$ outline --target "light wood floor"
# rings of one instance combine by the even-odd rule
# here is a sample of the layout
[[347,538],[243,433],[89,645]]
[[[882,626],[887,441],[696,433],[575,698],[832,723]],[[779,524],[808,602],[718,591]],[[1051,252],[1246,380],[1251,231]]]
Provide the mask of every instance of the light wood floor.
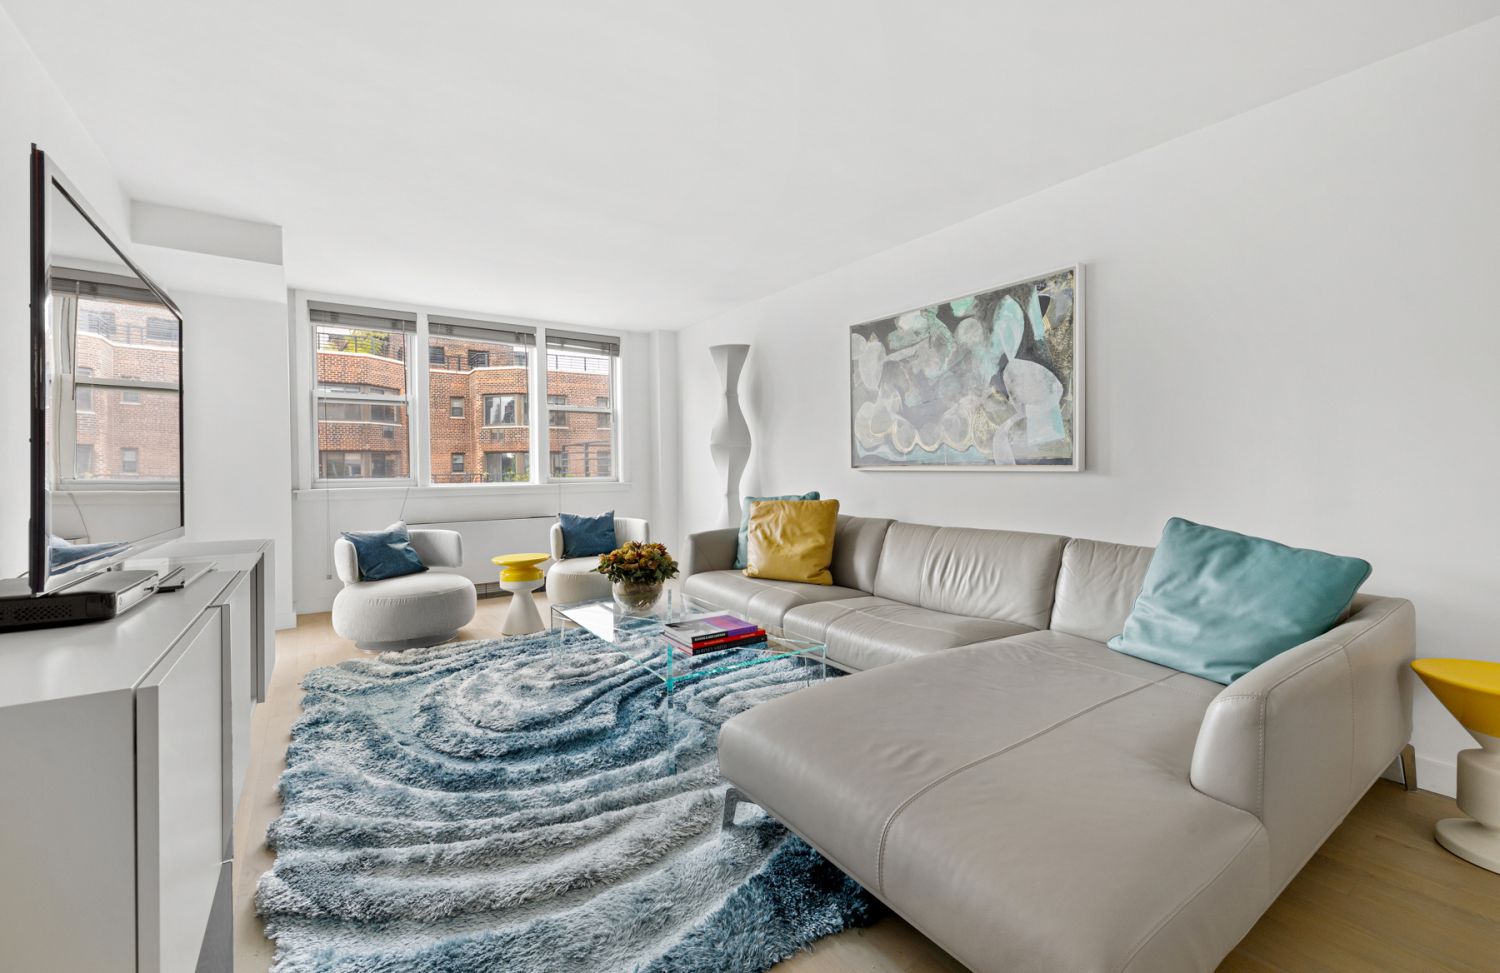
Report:
[[[1380,780],[1219,969],[1219,973],[1340,973],[1364,971],[1495,973],[1500,970],[1500,877],[1455,858],[1432,841],[1432,828],[1437,819],[1459,815],[1453,800],[1424,791],[1409,794],[1397,785]],[[309,669],[367,655],[333,633],[329,614],[299,616],[298,628],[277,633],[277,664],[268,701],[255,712],[251,762],[236,825],[235,904],[236,973],[261,973],[269,968],[273,951],[252,908],[255,883],[273,860],[263,841],[266,826],[281,813],[275,785],[284,768],[291,725],[300,713],[300,682]],[[960,973],[967,969],[900,919],[892,917],[871,928],[834,935],[776,967],[777,973]],[[509,597],[481,599],[477,617],[459,636],[465,639],[498,637]],[[536,596],[546,618],[545,593]]]

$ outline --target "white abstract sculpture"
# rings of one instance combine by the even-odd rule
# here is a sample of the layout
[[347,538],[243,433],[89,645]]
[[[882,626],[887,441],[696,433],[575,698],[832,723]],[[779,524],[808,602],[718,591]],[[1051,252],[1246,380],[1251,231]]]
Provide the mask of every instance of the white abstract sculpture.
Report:
[[740,407],[737,388],[740,376],[750,346],[746,344],[724,344],[709,347],[723,387],[722,407],[713,427],[710,440],[711,455],[724,485],[725,507],[721,527],[739,526],[741,518],[741,501],[738,488],[752,448],[750,430]]

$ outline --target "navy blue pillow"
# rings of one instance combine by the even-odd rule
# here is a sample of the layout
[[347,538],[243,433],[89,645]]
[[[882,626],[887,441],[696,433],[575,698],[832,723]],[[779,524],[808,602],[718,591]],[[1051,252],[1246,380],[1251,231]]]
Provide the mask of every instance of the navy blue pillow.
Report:
[[354,545],[362,581],[378,581],[426,571],[427,569],[411,546],[407,525],[403,522],[399,522],[383,532],[343,532],[342,536]]
[[612,552],[617,548],[614,525],[614,514],[612,510],[596,517],[585,517],[564,513],[558,514],[563,536],[563,557],[567,559],[600,555]]

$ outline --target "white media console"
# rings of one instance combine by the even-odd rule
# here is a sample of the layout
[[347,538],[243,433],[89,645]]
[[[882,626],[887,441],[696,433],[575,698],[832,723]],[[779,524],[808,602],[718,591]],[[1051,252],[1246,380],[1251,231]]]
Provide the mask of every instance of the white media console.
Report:
[[257,540],[190,544],[176,542],[148,552],[141,567],[163,558],[213,567],[180,591],[156,593],[120,617],[102,622],[0,634],[0,971],[79,973],[231,973],[233,961],[232,906],[233,822],[249,763],[251,713],[265,697],[274,665],[273,542]]

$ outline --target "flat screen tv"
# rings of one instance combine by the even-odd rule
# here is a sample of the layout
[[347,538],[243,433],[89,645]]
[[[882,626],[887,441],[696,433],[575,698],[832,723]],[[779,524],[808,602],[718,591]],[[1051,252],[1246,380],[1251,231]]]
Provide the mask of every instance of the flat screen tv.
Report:
[[112,232],[51,159],[33,145],[31,164],[31,303],[29,588],[38,595],[64,588],[183,534],[182,367],[182,316],[172,299],[138,267],[121,238]]

